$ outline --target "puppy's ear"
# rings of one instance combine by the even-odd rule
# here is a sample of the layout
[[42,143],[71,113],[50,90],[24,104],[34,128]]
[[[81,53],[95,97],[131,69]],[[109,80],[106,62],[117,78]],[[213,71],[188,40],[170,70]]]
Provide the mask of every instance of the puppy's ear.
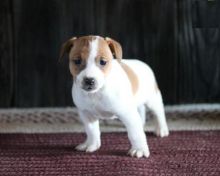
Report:
[[116,41],[110,38],[106,37],[105,39],[108,44],[110,49],[112,53],[114,58],[115,58],[120,62],[121,62],[122,56],[122,48],[120,44]]
[[78,38],[74,37],[70,39],[63,44],[62,45],[60,52],[59,62],[61,59],[62,59],[65,53],[69,53],[71,48],[73,47],[74,43],[74,41]]

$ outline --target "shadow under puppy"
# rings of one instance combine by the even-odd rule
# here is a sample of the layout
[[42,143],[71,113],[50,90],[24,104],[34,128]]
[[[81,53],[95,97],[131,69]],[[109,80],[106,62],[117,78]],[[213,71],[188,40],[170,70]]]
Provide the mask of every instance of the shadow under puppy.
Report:
[[147,107],[155,113],[156,121],[156,134],[161,137],[168,136],[169,133],[165,117],[164,108],[160,91],[158,87],[153,73],[149,66],[142,62],[137,60],[128,60],[122,59],[122,52],[121,45],[113,39],[107,38],[103,38],[99,36],[84,36],[79,38],[73,37],[63,44],[60,57],[63,57],[64,53],[69,53],[69,68],[73,78],[72,96],[75,104],[77,106],[80,118],[85,128],[87,137],[84,143],[78,145],[76,149],[81,151],[92,152],[100,148],[101,145],[99,123],[99,119],[108,119],[116,117],[125,125],[131,145],[129,152],[130,156],[141,157],[149,157],[149,150],[144,132],[145,114],[146,114],[145,109]]

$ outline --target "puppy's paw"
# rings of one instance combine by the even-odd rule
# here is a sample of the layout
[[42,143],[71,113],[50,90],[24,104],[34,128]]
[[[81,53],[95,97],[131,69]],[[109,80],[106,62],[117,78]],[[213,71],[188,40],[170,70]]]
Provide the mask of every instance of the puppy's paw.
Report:
[[143,148],[139,149],[131,148],[128,153],[130,156],[139,158],[143,157],[147,157],[145,158],[149,157],[150,153],[148,148],[142,149]]
[[156,128],[156,132],[155,132],[157,136],[161,137],[165,137],[169,135],[169,131],[167,126],[165,127],[160,128],[158,127]]
[[88,142],[83,142],[85,143],[82,143],[76,146],[76,150],[81,151],[89,152],[93,152],[99,149],[101,145],[100,142],[97,142],[89,144]]

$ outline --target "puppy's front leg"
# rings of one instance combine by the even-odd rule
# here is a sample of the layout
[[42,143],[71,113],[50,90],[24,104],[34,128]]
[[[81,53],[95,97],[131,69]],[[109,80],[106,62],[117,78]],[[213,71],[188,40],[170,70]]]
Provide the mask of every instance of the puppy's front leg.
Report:
[[87,135],[87,139],[82,143],[77,146],[76,145],[76,149],[80,151],[93,152],[100,148],[101,144],[100,136],[99,121],[97,119],[93,119],[86,117],[86,116],[83,112],[79,112],[80,118],[85,128],[85,129]]
[[150,153],[149,154],[149,149],[147,143],[146,138],[141,120],[141,118],[137,111],[138,110],[134,110],[125,112],[119,114],[119,118],[124,124],[126,128],[128,133],[128,137],[130,141],[132,146],[130,150],[129,149],[129,154],[132,156],[140,158],[141,157],[148,157]]

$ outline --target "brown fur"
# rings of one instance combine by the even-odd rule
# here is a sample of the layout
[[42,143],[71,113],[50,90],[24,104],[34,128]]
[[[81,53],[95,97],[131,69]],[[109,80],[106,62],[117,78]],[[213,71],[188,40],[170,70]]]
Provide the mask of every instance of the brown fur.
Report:
[[70,39],[63,44],[60,51],[60,55],[59,60],[61,60],[65,53],[69,53],[71,48],[72,48],[73,45],[76,39],[76,37],[74,37]]
[[[70,51],[69,56],[69,65],[70,71],[73,76],[74,77],[82,71],[86,66],[86,65],[90,50],[89,45],[89,41],[90,43],[93,39],[94,41],[94,37],[81,37],[75,40],[73,45]],[[76,60],[77,59],[81,59],[82,63],[79,66],[74,64],[74,60]]]
[[126,73],[128,77],[132,87],[132,91],[134,95],[135,95],[138,89],[139,84],[137,75],[136,75],[132,69],[127,65],[125,63],[121,63],[122,68],[123,68]]
[[[102,38],[99,38],[98,48],[96,60],[96,65],[103,71],[104,75],[107,75],[109,72],[111,68],[112,64],[111,62],[112,60],[113,55],[112,54],[107,42]],[[100,60],[102,59],[108,62],[107,63],[105,66],[101,66],[100,64]]]
[[121,62],[122,56],[122,49],[120,44],[116,41],[108,37],[105,38],[105,39],[107,43],[108,44],[110,49],[112,53],[114,58],[115,58],[120,62]]

